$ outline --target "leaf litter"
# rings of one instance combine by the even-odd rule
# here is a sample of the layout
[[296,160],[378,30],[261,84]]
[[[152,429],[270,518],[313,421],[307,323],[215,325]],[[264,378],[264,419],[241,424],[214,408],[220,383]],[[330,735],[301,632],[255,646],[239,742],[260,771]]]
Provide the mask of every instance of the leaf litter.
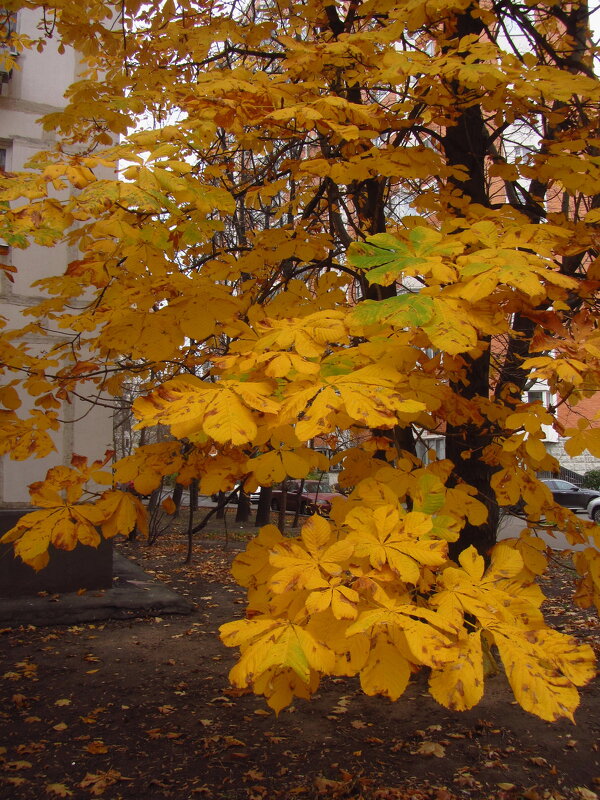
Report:
[[[145,543],[122,545],[124,552],[194,603],[196,610],[189,617],[125,620],[50,629],[4,629],[0,722],[10,726],[11,736],[0,750],[0,796],[16,800],[37,800],[41,797],[103,797],[109,800],[197,797],[254,800],[336,800],[545,800],[597,800],[600,783],[596,683],[585,690],[576,728],[565,720],[553,726],[529,716],[513,704],[501,674],[489,682],[483,704],[472,711],[452,714],[427,697],[420,677],[396,704],[363,695],[356,683],[340,678],[325,680],[316,698],[275,716],[259,699],[229,688],[226,675],[234,659],[217,641],[216,629],[224,621],[240,615],[240,595],[227,570],[239,544],[232,540],[226,550],[222,539],[204,540],[196,546],[194,564],[183,565],[184,537],[165,536],[150,548]],[[598,646],[598,629],[591,614],[573,611],[567,601],[568,575],[556,561],[543,588],[551,595],[544,612],[563,630]],[[103,666],[97,673],[84,669],[92,659]]]

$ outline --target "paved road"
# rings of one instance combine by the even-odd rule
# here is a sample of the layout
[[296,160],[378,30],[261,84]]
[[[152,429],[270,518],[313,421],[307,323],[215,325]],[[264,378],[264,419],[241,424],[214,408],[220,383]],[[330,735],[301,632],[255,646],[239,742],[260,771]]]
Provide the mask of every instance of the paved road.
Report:
[[[570,546],[564,535],[557,532],[554,536],[542,527],[538,529],[538,533],[548,546],[555,550],[571,549],[574,550],[582,550],[589,545],[580,545]],[[513,537],[517,537],[525,525],[521,519],[517,517],[508,515],[503,519],[498,536],[499,540]],[[584,520],[589,519],[585,511],[576,513],[578,517]]]
[[[562,550],[566,549],[579,550],[585,549],[586,545],[580,545],[570,546],[563,534],[557,532],[554,536],[542,527],[537,530],[542,539],[554,550]],[[498,537],[499,540],[518,536],[520,532],[525,526],[521,519],[511,515],[507,515],[502,522]],[[199,496],[198,500],[201,507],[208,508],[213,507],[217,504],[208,496]],[[584,520],[589,520],[586,511],[576,512],[580,518]],[[182,501],[182,505],[187,505],[189,502],[189,496],[185,491]],[[170,492],[164,492],[166,496]]]

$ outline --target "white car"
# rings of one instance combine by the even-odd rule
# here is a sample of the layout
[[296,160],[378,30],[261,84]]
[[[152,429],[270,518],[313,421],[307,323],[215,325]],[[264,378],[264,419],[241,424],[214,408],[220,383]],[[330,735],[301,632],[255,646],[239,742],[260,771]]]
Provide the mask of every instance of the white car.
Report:
[[589,517],[596,523],[600,524],[600,496],[591,500],[587,507],[587,512]]

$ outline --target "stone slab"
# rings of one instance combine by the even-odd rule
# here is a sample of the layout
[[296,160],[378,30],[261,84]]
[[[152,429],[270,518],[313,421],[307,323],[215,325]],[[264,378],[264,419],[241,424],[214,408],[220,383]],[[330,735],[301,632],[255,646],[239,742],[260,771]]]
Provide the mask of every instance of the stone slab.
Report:
[[87,591],[83,594],[69,593],[59,595],[8,597],[0,597],[0,626],[15,627],[24,625],[43,626],[67,625],[111,619],[125,619],[149,616],[161,616],[169,614],[189,614],[195,609],[190,603],[159,581],[151,577],[138,566],[119,553],[114,552],[112,588],[101,591]]
[[[57,549],[50,545],[49,550],[50,560],[48,565],[37,572],[19,558],[15,558],[12,543],[0,543],[0,597],[15,597],[21,595],[29,595],[33,596],[42,591],[53,593],[75,592],[79,589],[93,590],[110,588],[112,581],[113,557],[113,540],[102,538],[97,548],[80,544],[70,551]],[[0,508],[0,536],[18,524],[21,517],[37,509],[31,508]]]

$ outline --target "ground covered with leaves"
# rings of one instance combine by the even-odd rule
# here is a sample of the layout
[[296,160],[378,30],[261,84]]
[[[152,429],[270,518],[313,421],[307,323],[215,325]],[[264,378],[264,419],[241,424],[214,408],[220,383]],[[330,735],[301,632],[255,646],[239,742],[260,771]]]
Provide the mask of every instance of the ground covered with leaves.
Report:
[[[417,678],[398,702],[364,696],[355,680],[328,679],[311,703],[301,701],[276,717],[260,698],[230,690],[226,676],[235,656],[218,642],[218,625],[244,613],[243,597],[228,575],[228,564],[241,546],[239,531],[224,538],[219,532],[195,545],[193,565],[182,565],[186,544],[182,534],[163,535],[152,548],[142,543],[121,543],[121,551],[187,598],[196,608],[190,616],[115,621],[58,628],[14,628],[2,630],[0,682],[3,737],[0,749],[0,798],[23,800],[57,797],[123,799],[151,798],[241,800],[347,798],[370,800],[454,800],[458,798],[593,800],[600,796],[598,681],[583,691],[575,726],[565,720],[551,725],[525,713],[514,703],[503,674],[488,680],[484,701],[472,711],[460,714],[447,711],[430,698],[424,680]],[[569,572],[557,559],[543,585],[550,598],[544,609],[556,627],[600,648],[599,628],[593,615],[574,611],[568,594]]]

